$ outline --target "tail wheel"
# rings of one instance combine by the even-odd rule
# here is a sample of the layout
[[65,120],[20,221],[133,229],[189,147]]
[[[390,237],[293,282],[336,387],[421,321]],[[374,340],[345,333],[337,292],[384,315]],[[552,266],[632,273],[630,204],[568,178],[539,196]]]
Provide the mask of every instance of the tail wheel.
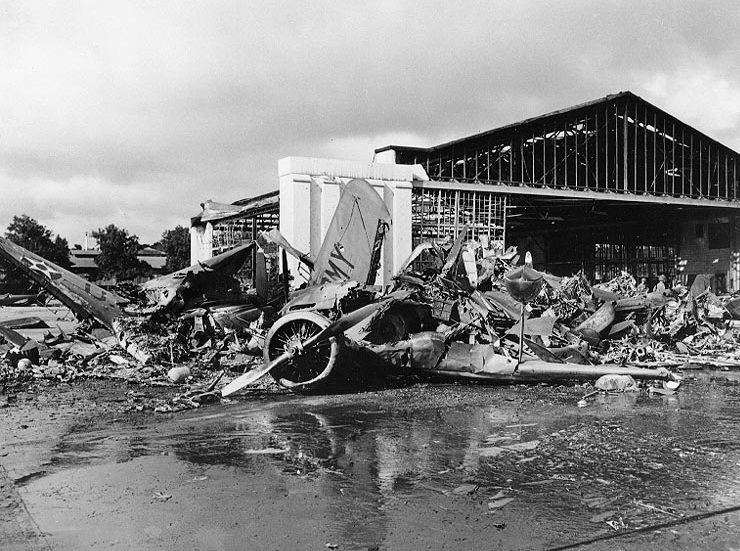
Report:
[[307,390],[320,384],[331,372],[335,366],[341,348],[335,337],[304,350],[302,344],[328,326],[330,322],[326,317],[314,312],[294,312],[278,319],[267,334],[264,349],[264,361],[270,362],[288,350],[294,352],[290,361],[273,369],[270,374],[280,385],[295,390]]

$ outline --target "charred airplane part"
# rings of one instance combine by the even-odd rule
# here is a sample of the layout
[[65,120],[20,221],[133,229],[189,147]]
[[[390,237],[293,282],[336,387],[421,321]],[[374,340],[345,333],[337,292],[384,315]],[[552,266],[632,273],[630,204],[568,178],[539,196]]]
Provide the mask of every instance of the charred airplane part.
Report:
[[[69,308],[79,320],[99,325],[116,334],[119,340],[129,342],[132,338],[132,324],[123,320],[141,318],[162,324],[175,320],[178,324],[178,332],[190,339],[189,346],[202,346],[212,337],[222,337],[225,332],[241,331],[265,316],[271,318],[275,311],[274,307],[268,304],[267,279],[264,255],[255,243],[248,243],[203,262],[147,282],[139,287],[125,289],[125,297],[102,288],[19,246],[4,238],[0,238],[0,258],[21,271]],[[240,283],[235,276],[249,257],[252,261],[255,287],[251,292],[243,292]]]
[[[385,207],[369,184],[356,180],[345,189],[309,281],[315,284],[296,292],[266,336],[263,366],[238,378],[221,390],[226,397],[268,373],[285,388],[304,392],[322,387],[339,367],[361,371],[371,365],[395,372],[505,382],[519,382],[576,379],[596,379],[605,374],[625,372],[619,365],[592,366],[585,355],[557,349],[584,342],[577,333],[559,323],[556,331],[557,314],[528,320],[526,305],[537,297],[544,285],[560,286],[560,279],[537,272],[528,261],[518,268],[510,262],[519,258],[513,254],[493,255],[488,251],[476,251],[465,242],[467,228],[463,228],[448,249],[432,243],[417,247],[389,290],[371,286],[377,255],[386,225],[391,223]],[[679,378],[667,369],[631,368],[628,373],[635,378],[669,380]],[[352,273],[359,277],[349,278],[350,269],[360,265],[361,259],[356,255],[337,270],[338,251],[364,250],[364,265]],[[519,361],[512,356],[512,344],[504,341],[518,322]],[[565,345],[552,350],[525,337],[541,340],[556,337]],[[421,255],[432,256],[432,262],[416,270]],[[288,245],[285,249],[299,258],[306,257]],[[562,355],[584,361],[567,362]],[[525,345],[530,352],[522,359]],[[374,237],[367,231],[376,228]]]
[[[603,340],[627,334],[651,315],[665,297],[625,297],[607,288],[591,287],[580,276],[560,278],[536,271],[529,261],[518,267],[517,251],[487,250],[482,243],[467,240],[467,227],[461,228],[454,240],[443,243],[425,243],[417,247],[389,287],[374,285],[381,260],[381,248],[392,221],[386,206],[368,181],[354,180],[346,184],[319,253],[314,259],[296,250],[275,230],[211,259],[144,284],[124,298],[96,286],[4,239],[0,240],[0,257],[19,269],[70,308],[81,319],[94,320],[116,333],[122,346],[143,363],[151,356],[137,347],[136,330],[147,330],[126,320],[144,319],[174,332],[173,339],[181,339],[180,348],[224,350],[230,334],[237,349],[262,347],[263,363],[227,384],[220,392],[226,397],[269,373],[282,386],[295,391],[312,391],[335,379],[341,371],[361,374],[370,368],[392,373],[509,383],[574,379],[595,379],[605,374],[619,373],[645,379],[673,380],[679,377],[667,369],[603,364],[593,350],[601,349]],[[277,297],[272,299],[263,249],[282,247],[284,279]],[[309,285],[288,295],[284,252],[294,255],[310,270]],[[253,290],[245,293],[236,275],[247,260],[251,258]],[[287,299],[276,320],[271,319],[281,300]],[[239,344],[239,332],[246,332],[250,344]]]
[[0,258],[10,265],[20,270],[30,279],[69,308],[80,320],[92,319],[97,321],[107,328],[112,329],[114,320],[122,314],[122,307],[128,302],[116,294],[106,290],[59,266],[29,251],[7,239],[0,237]]

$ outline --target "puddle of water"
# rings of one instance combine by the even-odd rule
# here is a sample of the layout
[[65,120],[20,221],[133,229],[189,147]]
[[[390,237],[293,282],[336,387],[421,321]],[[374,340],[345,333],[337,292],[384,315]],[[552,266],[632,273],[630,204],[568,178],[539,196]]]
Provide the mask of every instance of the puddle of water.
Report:
[[133,426],[121,422],[99,428],[74,430],[61,439],[44,471],[130,461],[137,457],[163,455],[194,465],[215,465],[235,469],[236,476],[273,469],[282,476],[306,478],[314,483],[316,492],[331,499],[328,522],[355,546],[370,545],[382,540],[395,513],[410,501],[419,505],[419,518],[442,498],[464,504],[481,515],[500,514],[500,509],[547,520],[550,539],[554,544],[613,530],[606,523],[620,519],[633,529],[681,515],[740,503],[740,444],[735,435],[740,412],[740,378],[703,373],[674,396],[649,397],[646,392],[596,396],[585,409],[575,406],[584,392],[568,387],[432,387],[351,396],[295,398],[268,405],[247,403],[149,422]]

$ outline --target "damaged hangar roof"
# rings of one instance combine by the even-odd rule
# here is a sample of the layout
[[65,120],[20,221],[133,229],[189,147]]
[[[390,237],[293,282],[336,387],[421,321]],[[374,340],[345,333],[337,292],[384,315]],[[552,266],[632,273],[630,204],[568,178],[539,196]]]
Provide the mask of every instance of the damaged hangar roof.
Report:
[[[601,98],[526,119],[439,144],[434,146],[427,147],[396,145],[388,145],[375,149],[375,154],[391,150],[413,152],[430,153],[437,150],[444,149],[457,145],[488,138],[492,136],[513,131],[531,125],[540,125],[561,116],[611,104],[616,101],[625,99],[638,102],[658,112],[664,117],[672,119],[677,123],[690,127],[689,125],[630,91],[621,91],[614,94],[609,94]],[[727,147],[716,140],[696,129],[691,127],[694,132],[718,146]]]
[[191,219],[191,226],[199,225],[207,222],[220,221],[236,218],[256,215],[263,212],[275,210],[279,208],[279,192],[278,190],[251,198],[239,200],[231,204],[220,203],[210,200],[210,199],[201,204],[202,212]]
[[421,164],[432,181],[516,186],[522,192],[529,187],[544,195],[563,194],[581,199],[620,200],[643,202],[671,202],[694,206],[713,204],[737,209],[740,205],[740,154],[631,92],[627,91],[427,148],[390,145],[376,150],[376,156],[391,153],[396,164]]

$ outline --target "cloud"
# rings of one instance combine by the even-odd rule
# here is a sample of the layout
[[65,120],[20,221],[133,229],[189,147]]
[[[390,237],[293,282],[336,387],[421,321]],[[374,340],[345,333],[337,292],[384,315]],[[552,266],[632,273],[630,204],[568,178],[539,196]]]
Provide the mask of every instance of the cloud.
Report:
[[734,147],[740,147],[737,59],[740,4],[678,0],[670,3],[572,1],[518,3],[477,0],[466,2],[329,2],[294,3],[265,1],[79,1],[62,3],[22,0],[0,4],[0,166],[0,225],[24,212],[69,238],[115,221],[149,242],[177,223],[186,224],[205,198],[229,201],[277,188],[277,159],[291,155],[370,159],[375,148],[390,144],[429,146],[628,89]]
[[3,183],[3,195],[14,198],[11,208],[0,207],[7,221],[3,221],[6,228],[13,215],[27,213],[57,234],[68,239],[70,245],[82,242],[85,231],[93,231],[112,223],[127,229],[147,242],[157,241],[164,230],[187,224],[189,217],[199,212],[198,201],[173,206],[171,199],[172,192],[165,186],[153,186],[146,182],[129,182],[121,186],[93,177],[73,178],[62,182],[37,178],[17,179],[0,171],[0,179]]
[[734,84],[726,77],[709,68],[686,71],[681,69],[674,74],[660,74],[647,81],[644,86],[647,91],[663,109],[677,115],[680,119],[715,138],[736,150],[740,150],[740,87]]

